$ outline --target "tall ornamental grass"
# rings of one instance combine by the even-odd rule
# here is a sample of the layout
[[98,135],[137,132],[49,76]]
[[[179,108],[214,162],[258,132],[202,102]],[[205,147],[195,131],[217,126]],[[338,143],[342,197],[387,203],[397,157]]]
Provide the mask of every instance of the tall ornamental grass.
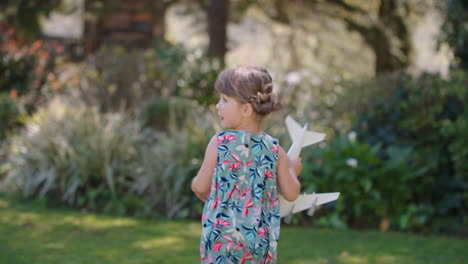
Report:
[[2,184],[5,189],[20,191],[25,198],[42,198],[50,205],[66,205],[87,210],[119,214],[158,217],[186,217],[197,213],[188,206],[195,200],[190,190],[190,181],[200,166],[204,148],[214,130],[211,122],[199,118],[210,114],[202,114],[203,109],[194,109],[187,117],[186,126],[179,129],[173,128],[166,132],[158,132],[141,126],[139,121],[122,113],[104,114],[93,108],[69,105],[60,100],[54,100],[50,105],[38,111],[27,123],[24,132],[13,138],[8,146],[9,154],[7,159],[8,169],[6,178]]

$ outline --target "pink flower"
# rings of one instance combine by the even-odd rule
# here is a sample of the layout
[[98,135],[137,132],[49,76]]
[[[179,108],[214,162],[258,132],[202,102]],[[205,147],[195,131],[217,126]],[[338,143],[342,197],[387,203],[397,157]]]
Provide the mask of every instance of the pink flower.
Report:
[[240,243],[236,243],[235,246],[234,250],[244,249],[247,248],[241,241]]
[[240,168],[240,164],[238,163],[232,163],[234,164],[230,164],[228,168],[230,170],[235,172],[239,170]]
[[273,145],[271,148],[272,151],[276,154],[278,154],[279,150],[279,146],[277,145]]
[[232,158],[237,162],[240,162],[240,159],[238,155],[234,153],[231,153]]
[[249,251],[246,251],[242,258],[241,259],[240,264],[244,264],[246,260],[251,260],[253,259],[253,255],[252,257]]
[[249,187],[245,187],[244,191],[240,190],[239,191],[239,197],[238,199],[246,198],[245,197],[246,195],[250,193],[250,189]]
[[219,196],[217,195],[216,194],[215,199],[213,203],[210,208],[210,209],[214,209],[218,207],[219,200]]
[[218,190],[219,188],[218,182],[215,182],[211,184],[211,189]]
[[226,220],[218,219],[216,219],[214,224],[216,229],[217,227],[218,229],[223,227],[226,226],[230,226],[230,222]]
[[225,235],[221,236],[228,242],[226,249],[228,251],[230,251],[231,247],[232,247],[233,241],[230,236]]
[[216,242],[214,246],[213,252],[214,250],[214,252],[219,251],[222,246],[222,243],[220,242]]
[[270,250],[269,250],[267,254],[267,257],[265,261],[265,264],[271,263],[273,259],[273,256]]
[[243,215],[244,217],[248,215],[249,211],[249,208],[252,208],[254,204],[251,200],[251,196],[250,198],[249,196],[244,206],[244,207]]
[[238,186],[237,182],[234,186],[234,187],[231,191],[227,193],[227,196],[231,199],[233,199],[233,196],[236,191],[238,191]]
[[268,201],[269,203],[267,205],[267,209],[275,208],[277,204],[277,196],[273,197],[272,196],[271,192],[267,191],[265,192],[267,197],[268,197]]
[[273,172],[270,170],[266,169],[264,174],[264,178],[265,177],[268,179],[273,179]]
[[263,227],[259,229],[258,234],[259,236],[263,238],[266,237],[267,233],[268,235],[268,229],[265,227]]
[[227,144],[231,142],[232,141],[236,140],[235,136],[228,134],[224,134],[226,135],[220,136],[218,137],[217,141],[218,145]]

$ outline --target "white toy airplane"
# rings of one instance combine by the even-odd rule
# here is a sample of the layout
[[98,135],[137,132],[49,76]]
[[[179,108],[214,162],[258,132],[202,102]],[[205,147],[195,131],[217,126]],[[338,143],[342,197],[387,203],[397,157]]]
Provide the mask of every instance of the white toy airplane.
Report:
[[[339,196],[340,192],[333,192],[335,193],[307,194],[301,194],[295,201],[291,202],[287,201],[282,195],[279,195],[280,213],[280,217],[287,217],[285,222],[289,222],[292,214],[308,209],[308,215],[312,216],[316,208],[316,206],[336,200]],[[298,158],[302,147],[304,147],[321,141],[325,138],[325,134],[309,131],[307,131],[307,124],[302,127],[291,117],[287,115],[286,124],[288,131],[293,143],[287,154],[290,159]]]

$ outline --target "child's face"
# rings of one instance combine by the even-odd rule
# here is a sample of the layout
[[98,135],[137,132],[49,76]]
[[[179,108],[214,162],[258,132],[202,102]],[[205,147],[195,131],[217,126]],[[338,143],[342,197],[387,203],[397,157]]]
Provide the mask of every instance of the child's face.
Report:
[[220,99],[216,106],[221,123],[221,126],[225,129],[237,129],[241,123],[242,119],[242,104],[237,100],[233,97],[230,97],[224,94],[221,94]]

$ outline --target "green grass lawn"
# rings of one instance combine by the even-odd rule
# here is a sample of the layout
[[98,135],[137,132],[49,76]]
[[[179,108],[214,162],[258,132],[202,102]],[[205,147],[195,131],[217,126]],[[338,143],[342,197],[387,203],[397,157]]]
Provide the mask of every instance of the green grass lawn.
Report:
[[[83,263],[89,264],[116,263],[124,264],[137,263],[198,263],[198,249],[200,226],[199,222],[175,221],[157,221],[141,220],[123,217],[113,217],[79,213],[74,211],[44,209],[37,206],[19,204],[0,196],[0,264],[29,264],[42,263],[46,264]],[[447,264],[468,263],[468,240],[458,238],[438,236],[425,236],[388,232],[368,231],[362,232],[282,226],[279,247],[279,264],[358,263],[387,264],[392,263],[405,264],[417,264],[440,263]]]

